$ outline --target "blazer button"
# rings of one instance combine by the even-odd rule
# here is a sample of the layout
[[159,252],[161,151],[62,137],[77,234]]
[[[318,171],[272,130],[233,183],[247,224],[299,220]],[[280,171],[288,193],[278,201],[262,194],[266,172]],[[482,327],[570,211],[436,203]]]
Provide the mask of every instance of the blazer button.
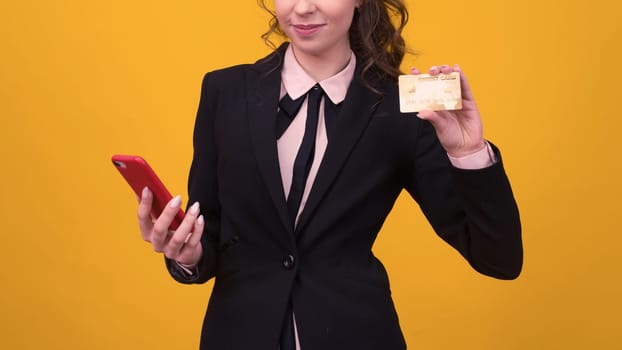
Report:
[[290,255],[285,256],[282,262],[284,268],[289,270],[293,268],[294,268],[295,262],[295,258],[293,255],[289,254]]

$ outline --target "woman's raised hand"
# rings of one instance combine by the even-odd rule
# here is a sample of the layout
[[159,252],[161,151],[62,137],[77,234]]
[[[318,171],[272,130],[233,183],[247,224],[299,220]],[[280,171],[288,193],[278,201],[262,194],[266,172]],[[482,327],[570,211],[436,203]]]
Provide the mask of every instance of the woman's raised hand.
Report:
[[181,206],[181,196],[174,197],[166,206],[158,218],[153,218],[151,214],[153,199],[153,195],[149,189],[145,188],[143,190],[138,209],[138,220],[141,233],[143,240],[151,243],[154,251],[164,253],[167,258],[174,260],[185,266],[195,266],[201,258],[203,250],[201,242],[201,238],[204,227],[204,218],[200,214],[199,202],[195,203],[188,209],[182,222],[175,232],[169,229],[170,225]]
[[[456,158],[468,155],[474,153],[483,149],[486,145],[483,139],[483,132],[481,118],[467,80],[464,74],[458,65],[451,66],[447,65],[434,66],[429,69],[429,74],[433,76],[437,75],[441,73],[448,74],[454,72],[460,72],[460,77],[462,100],[462,110],[456,110],[439,111],[421,110],[418,115],[421,119],[428,120],[433,126],[441,144],[449,155]],[[419,70],[415,68],[411,68],[411,74],[422,74]]]

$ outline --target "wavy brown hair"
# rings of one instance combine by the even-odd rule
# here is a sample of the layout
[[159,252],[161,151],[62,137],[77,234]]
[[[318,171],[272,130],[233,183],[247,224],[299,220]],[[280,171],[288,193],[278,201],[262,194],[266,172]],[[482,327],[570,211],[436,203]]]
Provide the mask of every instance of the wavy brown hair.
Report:
[[[361,5],[355,12],[349,32],[350,45],[361,67],[360,72],[362,80],[371,87],[374,83],[389,80],[396,81],[401,72],[399,67],[407,50],[402,34],[403,29],[408,21],[408,12],[402,0],[362,0]],[[275,12],[267,7],[264,0],[257,0],[258,5],[270,14],[269,30],[261,36],[267,45],[272,48],[276,47],[270,38],[273,33],[283,37],[287,37],[279,25]]]

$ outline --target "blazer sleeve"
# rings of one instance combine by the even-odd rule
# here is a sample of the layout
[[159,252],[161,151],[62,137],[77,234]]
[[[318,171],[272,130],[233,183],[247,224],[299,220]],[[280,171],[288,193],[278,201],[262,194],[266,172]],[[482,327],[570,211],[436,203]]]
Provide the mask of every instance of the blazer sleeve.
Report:
[[213,99],[216,95],[210,89],[208,75],[207,73],[203,79],[199,106],[195,123],[193,137],[193,157],[188,180],[189,205],[198,201],[200,205],[200,210],[205,220],[205,226],[201,241],[203,249],[203,254],[193,274],[189,275],[174,262],[165,258],[167,268],[172,277],[180,283],[204,283],[214,276],[216,267],[220,227],[220,209],[217,178],[217,160],[216,141],[214,131],[214,121],[215,115]]
[[469,263],[474,269],[483,274],[500,279],[516,279],[522,270],[523,254],[520,217],[509,181],[504,170],[499,150],[491,143],[498,161],[490,167],[476,170],[464,170],[453,167],[439,141],[433,128],[429,122],[423,121],[418,131],[413,165],[406,189],[419,204],[424,214],[438,235],[457,250]]

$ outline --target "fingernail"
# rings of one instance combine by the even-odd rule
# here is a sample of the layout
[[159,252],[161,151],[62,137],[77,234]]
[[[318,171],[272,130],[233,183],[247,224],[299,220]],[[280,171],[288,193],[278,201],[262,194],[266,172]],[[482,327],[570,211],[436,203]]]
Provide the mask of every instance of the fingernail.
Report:
[[193,232],[190,232],[186,237],[184,241],[184,244],[188,243],[188,242],[193,234]]
[[191,207],[189,211],[192,215],[195,215],[199,213],[199,209],[200,207],[199,202],[195,202]]
[[438,70],[438,67],[437,66],[433,66],[429,69],[432,70]]
[[420,114],[422,113],[417,113],[417,117],[423,120],[425,120],[425,118]]
[[176,208],[180,207],[181,203],[181,197],[178,195],[177,195],[170,201],[169,206],[172,208]]
[[142,191],[142,193],[141,198],[143,199],[147,197],[149,193],[149,189],[146,187],[144,187]]
[[199,225],[203,225],[204,223],[204,219],[203,215],[200,215],[197,220],[197,224]]
[[449,66],[447,65],[441,65],[441,68],[446,68]]

